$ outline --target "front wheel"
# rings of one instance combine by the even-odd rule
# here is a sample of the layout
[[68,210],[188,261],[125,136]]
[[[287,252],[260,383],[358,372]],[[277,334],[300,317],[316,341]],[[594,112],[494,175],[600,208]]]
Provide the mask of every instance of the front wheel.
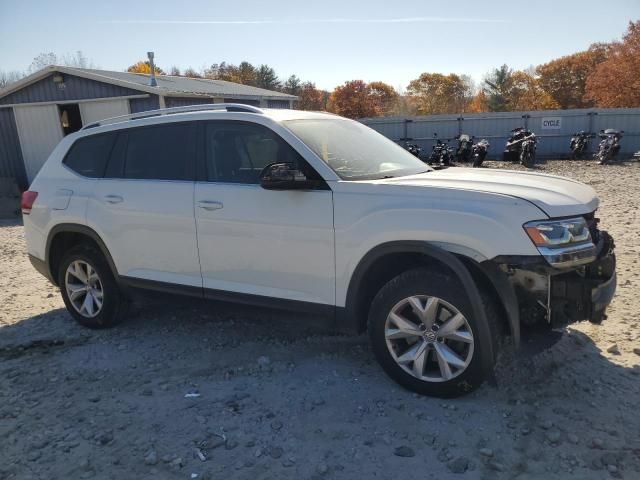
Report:
[[480,324],[474,317],[471,305],[464,291],[455,279],[449,275],[420,268],[405,272],[393,279],[381,289],[372,302],[368,322],[368,331],[373,352],[381,366],[391,378],[404,387],[421,394],[439,397],[455,397],[469,392],[481,385],[489,373],[482,367],[481,356],[495,350],[497,343],[496,317],[487,311],[493,345],[484,345],[480,340]]
[[520,155],[520,161],[522,165],[528,168],[533,168],[535,161],[535,157],[531,152],[525,151],[523,150]]

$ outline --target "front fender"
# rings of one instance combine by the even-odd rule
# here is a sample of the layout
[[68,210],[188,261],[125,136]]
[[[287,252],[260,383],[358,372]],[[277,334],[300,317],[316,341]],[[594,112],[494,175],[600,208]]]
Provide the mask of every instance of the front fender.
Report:
[[371,265],[384,256],[399,253],[417,253],[429,258],[441,264],[458,278],[467,294],[473,309],[474,315],[481,327],[480,332],[482,345],[491,346],[483,352],[482,363],[485,368],[491,369],[495,356],[495,346],[492,341],[488,322],[479,289],[470,272],[465,266],[462,261],[453,254],[426,242],[416,241],[396,241],[379,245],[367,253],[358,265],[350,282],[347,295],[346,308],[338,310],[337,320],[339,324],[345,322],[351,323],[359,321],[362,314],[358,309],[358,299],[366,281],[366,275]]

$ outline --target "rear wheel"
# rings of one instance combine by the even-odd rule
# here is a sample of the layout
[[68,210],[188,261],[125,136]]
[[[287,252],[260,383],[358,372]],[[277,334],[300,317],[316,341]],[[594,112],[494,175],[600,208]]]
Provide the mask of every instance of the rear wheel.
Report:
[[484,370],[480,358],[482,353],[497,349],[497,318],[491,309],[487,309],[493,345],[483,345],[480,341],[480,324],[474,317],[470,303],[459,282],[448,275],[421,268],[405,272],[387,283],[374,298],[369,315],[368,330],[373,351],[378,361],[389,376],[404,387],[421,394],[440,397],[455,397],[471,391],[481,385],[490,372]]
[[64,256],[59,266],[58,275],[58,282],[64,302],[69,312],[78,323],[90,328],[107,328],[120,322],[125,314],[127,303],[119,290],[113,274],[102,253],[89,246],[81,245],[69,250]]

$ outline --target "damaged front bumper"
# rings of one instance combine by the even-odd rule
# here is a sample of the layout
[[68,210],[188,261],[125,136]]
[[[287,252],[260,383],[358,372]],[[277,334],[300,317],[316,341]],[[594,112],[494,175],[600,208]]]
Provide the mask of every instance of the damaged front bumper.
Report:
[[593,323],[599,323],[606,318],[606,309],[615,294],[616,286],[616,264],[613,239],[606,231],[597,231],[597,242],[589,247],[564,252],[555,259],[543,256],[537,261],[519,262],[515,259],[501,263],[499,267],[506,275],[517,296],[520,323],[527,325],[546,323],[555,328],[579,321],[588,320]]

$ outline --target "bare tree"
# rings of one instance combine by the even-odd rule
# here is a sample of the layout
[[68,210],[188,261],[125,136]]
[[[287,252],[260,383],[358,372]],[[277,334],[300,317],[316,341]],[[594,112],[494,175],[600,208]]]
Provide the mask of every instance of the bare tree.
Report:
[[74,54],[70,54],[64,55],[62,59],[62,63],[67,66],[79,68],[92,69],[97,68],[93,61],[87,58],[81,50],[77,50]]
[[52,52],[47,53],[41,53],[34,58],[27,70],[29,74],[36,72],[46,67],[51,65],[55,65],[58,63],[58,59],[57,55]]
[[66,54],[61,57],[52,52],[45,53],[41,53],[34,58],[27,70],[28,74],[36,72],[50,65],[61,65],[79,68],[98,68],[91,59],[87,58],[82,51],[79,50],[72,54]]
[[17,71],[7,71],[9,72],[0,71],[0,89],[1,89],[19,80],[25,76],[24,73]]
[[202,75],[192,67],[189,67],[183,71],[183,76],[187,77],[196,78],[202,78]]

